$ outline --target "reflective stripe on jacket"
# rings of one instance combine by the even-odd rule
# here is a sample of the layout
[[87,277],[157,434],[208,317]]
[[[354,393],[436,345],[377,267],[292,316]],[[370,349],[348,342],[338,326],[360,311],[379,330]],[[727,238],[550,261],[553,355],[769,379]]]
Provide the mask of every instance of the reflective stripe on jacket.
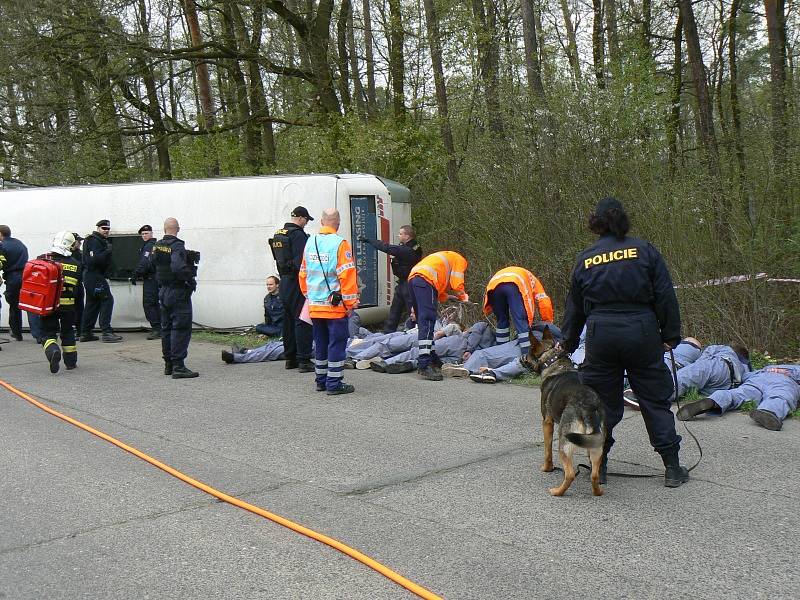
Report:
[[552,322],[554,317],[552,303],[539,280],[529,271],[520,267],[511,266],[502,269],[493,276],[487,285],[483,309],[484,313],[488,315],[492,312],[492,308],[488,301],[489,292],[502,283],[512,283],[516,285],[522,295],[528,319],[529,327],[534,322],[535,308],[538,308],[542,321]]
[[[359,293],[356,270],[352,250],[349,242],[337,234],[332,227],[322,226],[319,233],[310,237],[306,244],[298,279],[301,291],[308,298],[309,314],[312,318],[341,318],[358,305]],[[343,302],[336,306],[331,305],[330,293],[337,290],[342,294]]]
[[442,251],[428,255],[413,267],[409,276],[409,280],[415,277],[421,277],[430,283],[438,292],[438,298],[440,302],[447,301],[448,289],[452,290],[458,298],[463,298],[467,295],[464,289],[465,283],[465,272],[468,266],[467,260],[458,253],[451,251]]

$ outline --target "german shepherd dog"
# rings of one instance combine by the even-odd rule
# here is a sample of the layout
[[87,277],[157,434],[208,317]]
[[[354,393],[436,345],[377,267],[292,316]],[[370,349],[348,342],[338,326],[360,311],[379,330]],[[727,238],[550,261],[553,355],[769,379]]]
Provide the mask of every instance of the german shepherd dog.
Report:
[[604,495],[599,483],[601,463],[606,430],[603,405],[596,393],[589,387],[582,384],[569,356],[561,349],[555,347],[555,342],[550,330],[546,329],[540,342],[531,335],[530,351],[523,361],[527,367],[542,377],[541,392],[541,407],[544,436],[544,462],[541,467],[542,472],[554,471],[552,444],[555,422],[559,423],[558,437],[559,441],[559,454],[564,473],[563,484],[548,491],[554,496],[562,496],[570,487],[576,476],[573,456],[576,447],[587,449],[591,464],[592,493],[596,496]]

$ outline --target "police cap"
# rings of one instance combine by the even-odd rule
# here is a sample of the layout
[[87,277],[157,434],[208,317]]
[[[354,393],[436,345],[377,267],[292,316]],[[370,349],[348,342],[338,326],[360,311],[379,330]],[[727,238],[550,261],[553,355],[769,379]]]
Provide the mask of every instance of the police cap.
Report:
[[138,234],[142,234],[144,232],[152,232],[153,230],[152,226],[148,225],[144,225],[139,228],[138,233]]
[[110,221],[106,219],[102,219],[96,223],[96,227],[110,227]]
[[302,206],[298,206],[292,211],[291,216],[294,217],[302,217],[307,219],[312,222],[315,218],[311,217],[306,208]]

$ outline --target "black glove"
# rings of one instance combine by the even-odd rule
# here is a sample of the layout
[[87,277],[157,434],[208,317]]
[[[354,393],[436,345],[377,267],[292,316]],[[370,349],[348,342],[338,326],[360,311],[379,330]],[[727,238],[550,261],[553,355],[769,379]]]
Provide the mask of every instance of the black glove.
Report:
[[136,284],[137,286],[137,281],[136,277],[130,277],[129,280],[130,284],[135,286]]
[[369,238],[367,238],[362,236],[358,238],[358,241],[362,243],[368,243],[370,242]]

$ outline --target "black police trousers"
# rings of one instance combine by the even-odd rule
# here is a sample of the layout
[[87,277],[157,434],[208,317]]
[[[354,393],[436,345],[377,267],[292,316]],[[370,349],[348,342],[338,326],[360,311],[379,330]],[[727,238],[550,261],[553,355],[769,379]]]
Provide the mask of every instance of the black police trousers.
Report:
[[143,306],[145,317],[154,330],[160,330],[160,325],[159,288],[156,280],[152,278],[148,278],[143,281]]
[[313,337],[312,326],[299,318],[302,309],[305,302],[305,298],[300,290],[298,281],[295,276],[285,275],[281,281],[279,292],[284,308],[283,328],[282,333],[285,358],[289,360],[311,361]]
[[102,276],[85,270],[84,274],[85,304],[80,331],[85,335],[91,334],[99,315],[99,326],[103,333],[113,333],[111,323],[114,301],[108,281]]
[[5,282],[6,289],[4,294],[8,304],[9,312],[9,316],[8,320],[10,332],[13,336],[18,337],[22,336],[22,312],[19,306],[19,299],[22,283],[22,271],[14,271],[6,274],[7,278]]
[[397,282],[388,317],[383,328],[383,333],[391,333],[396,332],[399,323],[403,321],[404,315],[409,313],[412,306],[412,302],[411,295],[407,280],[398,280]]
[[40,318],[41,335],[44,341],[42,343],[46,353],[50,346],[57,343],[57,339],[60,335],[63,360],[66,366],[72,367],[77,364],[77,356],[76,333],[74,328],[76,315],[74,310],[57,310],[52,314]]
[[673,390],[672,378],[663,360],[663,345],[655,313],[648,309],[638,312],[626,312],[595,309],[587,318],[586,357],[580,369],[581,381],[593,389],[599,396],[605,406],[607,434],[604,450],[606,455],[614,443],[613,429],[622,419],[624,410],[623,395],[623,383],[626,370],[630,385],[637,397],[651,444],[656,451],[663,455],[678,450],[682,438],[676,433],[674,416],[670,409]]
[[159,295],[161,330],[162,354],[164,361],[174,364],[182,362],[187,357],[192,331],[192,311],[191,296],[192,290],[183,283],[163,285],[159,288]]

